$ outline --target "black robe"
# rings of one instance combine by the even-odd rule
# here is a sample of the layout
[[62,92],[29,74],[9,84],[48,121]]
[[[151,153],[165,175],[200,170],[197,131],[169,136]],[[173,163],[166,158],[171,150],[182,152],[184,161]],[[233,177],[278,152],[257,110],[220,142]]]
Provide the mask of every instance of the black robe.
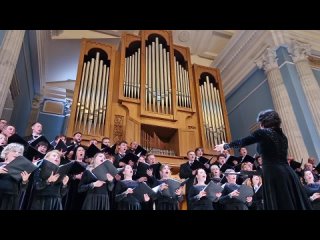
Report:
[[63,210],[62,203],[62,196],[63,196],[67,193],[68,189],[66,186],[63,186],[62,182],[57,182],[48,184],[46,180],[42,179],[40,175],[40,168],[39,168],[34,171],[35,172],[34,177],[34,183],[33,190],[31,198],[32,200],[30,209],[33,210]]
[[188,195],[189,202],[189,206],[188,210],[213,210],[213,205],[211,200],[205,196],[204,196],[199,199],[198,198],[197,196],[201,190],[202,191],[206,186],[207,185],[192,185],[190,189]]
[[93,175],[88,171],[90,170],[86,170],[83,174],[78,188],[79,192],[85,192],[87,193],[84,201],[82,206],[82,210],[110,210],[110,206],[108,190],[111,191],[113,190],[114,184],[113,182],[108,182],[100,187],[93,187],[93,183],[91,175]]
[[224,145],[224,149],[233,148],[238,148],[257,143],[260,145],[260,153],[263,159],[262,175],[264,188],[263,189],[264,202],[266,210],[300,210],[311,209],[311,205],[309,200],[298,177],[289,165],[287,161],[288,143],[287,137],[284,134],[280,128],[275,129],[269,128],[257,130],[249,136]]
[[[181,194],[180,196],[176,195],[175,197],[170,197],[163,195],[162,195],[161,191],[158,191],[156,196],[155,205],[155,209],[158,210],[179,210],[179,203],[183,201],[183,197]],[[154,187],[155,187],[163,183],[166,180],[156,180],[156,181],[153,186]]]
[[[308,197],[311,197],[314,193],[318,192],[319,194],[320,190],[320,184],[318,183],[311,183],[313,184],[308,184],[304,186],[305,188],[306,194],[307,192]],[[313,201],[311,201],[311,203],[313,210],[320,210],[320,199],[316,199]]]
[[8,174],[0,174],[0,210],[18,210],[19,208],[19,198],[21,191],[22,188],[26,188],[27,185],[22,183],[21,181],[17,181]]

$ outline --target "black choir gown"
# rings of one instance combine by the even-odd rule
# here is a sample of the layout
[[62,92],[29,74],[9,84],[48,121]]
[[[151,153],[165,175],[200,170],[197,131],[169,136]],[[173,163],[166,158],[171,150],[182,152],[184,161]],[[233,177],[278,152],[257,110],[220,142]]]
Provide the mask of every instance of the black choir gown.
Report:
[[133,194],[127,194],[123,193],[129,188],[133,189],[138,186],[139,182],[132,180],[122,180],[118,182],[117,183],[115,189],[115,200],[117,203],[117,209],[120,210],[141,210],[142,206],[138,199],[133,196]]
[[45,180],[40,177],[40,168],[39,168],[34,171],[35,172],[34,177],[34,185],[31,199],[31,205],[30,210],[63,210],[62,201],[62,197],[65,196],[68,190],[68,187],[64,186],[62,182],[49,183]]
[[25,189],[27,185],[22,183],[21,181],[17,181],[8,174],[0,174],[0,210],[18,210],[19,208],[19,198],[22,188]]
[[252,205],[248,208],[251,210],[264,210],[263,193],[263,186],[261,186],[256,190],[252,189],[254,190],[254,195],[252,197]]
[[[308,184],[304,186],[305,188],[305,190],[308,196],[311,197],[314,193],[318,192],[319,194],[320,190],[320,184],[318,183],[311,183],[313,184]],[[311,202],[311,203],[313,210],[320,210],[320,199],[317,199]]]
[[250,204],[252,203],[245,203],[238,199],[233,197],[231,199],[228,194],[234,191],[234,190],[238,190],[240,187],[240,185],[231,183],[226,183],[223,189],[222,194],[219,200],[219,202],[222,206],[223,210],[248,210],[248,206],[252,205]]
[[89,170],[86,170],[83,174],[83,175],[79,184],[79,188],[78,189],[80,193],[85,192],[87,193],[84,201],[82,206],[82,210],[110,210],[110,204],[108,190],[112,191],[114,187],[114,183],[112,182],[108,182],[100,187],[93,187],[93,181],[91,176],[89,175],[92,175]]
[[188,210],[213,210],[213,205],[211,200],[205,196],[204,196],[199,199],[198,200],[197,195],[207,186],[205,185],[192,185],[190,189],[188,194],[189,204],[190,204]]
[[280,128],[273,129],[271,128],[257,130],[249,136],[224,145],[224,149],[233,148],[238,148],[257,143],[259,144],[260,153],[263,159],[262,169],[264,205],[266,210],[300,210],[311,209],[311,205],[304,190],[301,182],[296,174],[289,165],[287,161],[288,143],[287,137],[284,134]]
[[[170,197],[163,195],[161,191],[159,190],[157,193],[155,203],[155,209],[158,210],[179,210],[179,203],[183,201],[183,196],[181,195],[175,195],[175,197]],[[156,180],[156,182],[153,187],[155,187],[165,182],[165,180]]]

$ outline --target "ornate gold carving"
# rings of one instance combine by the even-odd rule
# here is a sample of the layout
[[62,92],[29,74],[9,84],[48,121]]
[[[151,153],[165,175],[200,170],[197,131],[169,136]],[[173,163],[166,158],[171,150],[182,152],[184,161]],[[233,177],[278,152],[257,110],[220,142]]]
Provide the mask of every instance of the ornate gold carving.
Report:
[[119,115],[115,115],[114,124],[113,134],[114,138],[113,137],[113,142],[115,142],[119,141],[123,139],[124,120],[124,116]]

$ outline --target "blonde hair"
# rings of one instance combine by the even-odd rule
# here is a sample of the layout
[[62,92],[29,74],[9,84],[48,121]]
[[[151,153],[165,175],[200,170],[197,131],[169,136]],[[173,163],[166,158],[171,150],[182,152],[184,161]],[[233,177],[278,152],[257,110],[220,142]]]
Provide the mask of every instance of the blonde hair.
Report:
[[21,156],[23,154],[24,150],[24,146],[20,144],[16,143],[11,143],[9,144],[5,147],[4,148],[1,153],[1,158],[5,159],[8,153],[13,151],[20,152],[21,152]]
[[52,153],[56,153],[60,156],[58,157],[61,157],[61,152],[57,150],[51,150],[53,151],[49,151],[48,154],[47,152],[44,158],[45,159],[47,159]]

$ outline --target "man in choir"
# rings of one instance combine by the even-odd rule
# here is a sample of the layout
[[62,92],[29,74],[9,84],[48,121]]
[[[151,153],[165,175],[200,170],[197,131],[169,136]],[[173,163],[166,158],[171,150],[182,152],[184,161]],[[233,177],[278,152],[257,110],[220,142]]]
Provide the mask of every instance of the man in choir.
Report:
[[226,159],[224,154],[219,154],[221,155],[218,155],[217,159],[213,164],[213,165],[217,165],[219,168],[221,172],[225,172],[226,169],[230,169],[233,167],[231,166],[226,163]]
[[16,130],[14,126],[9,124],[8,124],[4,126],[2,132],[7,138],[8,138],[16,133]]
[[66,136],[62,134],[58,135],[55,137],[55,138],[50,144],[54,147],[57,145],[60,140],[62,140],[66,145]]
[[31,128],[32,130],[32,134],[28,136],[25,136],[24,139],[26,141],[29,143],[30,143],[34,140],[41,136],[42,136],[42,124],[38,122],[34,122],[36,123],[33,123]]
[[[187,183],[186,184],[186,196],[188,196],[189,191],[194,182],[194,180],[196,173],[196,169],[194,170],[191,169],[191,167],[195,160],[195,152],[191,150],[190,149],[187,153],[187,155],[188,161],[185,163],[180,165],[180,168],[179,177],[183,179],[188,179]],[[189,201],[187,197],[187,202],[188,208],[189,210]]]
[[4,119],[0,119],[0,133],[1,133],[5,125],[7,125],[7,121]]
[[[79,146],[81,145],[82,137],[82,133],[80,132],[75,132],[73,136],[73,139],[69,142],[66,143],[67,146],[72,148],[71,149],[67,154],[67,158],[69,159],[72,159],[72,157],[74,154],[75,149]],[[71,147],[72,146],[74,147]]]
[[117,147],[118,151],[118,152],[115,156],[114,165],[116,168],[123,167],[127,164],[123,162],[121,162],[121,160],[126,154],[127,148],[128,143],[125,141],[120,141]]
[[105,146],[111,147],[111,142],[109,137],[106,137],[102,138],[101,144],[102,142],[101,148],[107,147]]

